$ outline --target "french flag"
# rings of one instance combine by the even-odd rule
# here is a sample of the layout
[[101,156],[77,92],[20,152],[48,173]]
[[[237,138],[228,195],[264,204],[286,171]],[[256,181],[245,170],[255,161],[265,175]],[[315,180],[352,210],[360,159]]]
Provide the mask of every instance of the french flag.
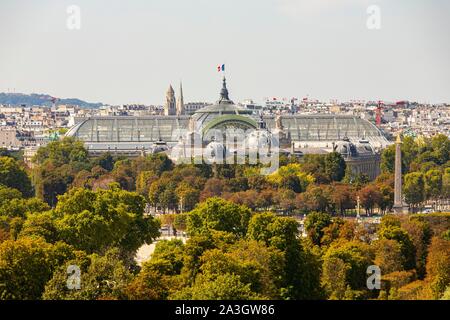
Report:
[[223,65],[220,65],[216,68],[218,68],[218,72],[223,71],[225,71],[225,64],[221,64]]

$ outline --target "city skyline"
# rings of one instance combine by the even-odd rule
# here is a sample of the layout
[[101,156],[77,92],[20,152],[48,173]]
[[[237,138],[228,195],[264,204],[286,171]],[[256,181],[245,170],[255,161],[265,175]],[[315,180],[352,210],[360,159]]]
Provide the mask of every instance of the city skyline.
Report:
[[[217,85],[222,75],[217,72],[217,65],[226,63],[228,81],[233,100],[240,101],[250,98],[260,102],[266,97],[309,97],[327,101],[335,99],[342,101],[359,100],[412,101],[438,103],[450,102],[450,80],[446,75],[450,69],[449,21],[444,18],[449,4],[441,0],[425,1],[399,1],[395,4],[382,0],[372,2],[345,0],[339,2],[292,0],[254,1],[224,3],[212,1],[155,1],[150,4],[136,0],[124,7],[117,1],[76,2],[47,0],[31,4],[24,1],[5,1],[0,4],[0,34],[5,48],[0,54],[0,92],[47,93],[60,98],[76,97],[87,101],[111,104],[163,104],[166,90],[171,83],[176,89],[182,80],[185,101],[217,101]],[[381,30],[369,30],[366,25],[368,5],[378,5],[381,11]],[[81,30],[69,30],[66,25],[68,14],[66,10],[69,5],[78,5],[81,10]]]

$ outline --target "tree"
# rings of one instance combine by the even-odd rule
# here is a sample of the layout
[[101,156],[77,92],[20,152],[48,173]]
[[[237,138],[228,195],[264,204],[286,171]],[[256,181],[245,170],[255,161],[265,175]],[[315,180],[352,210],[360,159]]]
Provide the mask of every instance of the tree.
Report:
[[187,226],[187,222],[188,214],[184,213],[179,214],[175,215],[174,225],[173,225],[176,230],[182,231],[186,231]]
[[283,251],[290,245],[296,242],[296,238],[298,234],[298,223],[293,218],[279,217],[271,213],[263,213],[254,215],[250,221],[248,229],[248,237],[253,240],[262,241],[269,245],[273,246],[282,251]]
[[434,169],[427,171],[424,176],[424,190],[426,199],[431,199],[435,200],[439,199],[442,195],[442,186],[443,188],[442,179],[442,174],[440,170],[432,170]]
[[450,300],[450,285],[445,291],[441,299],[442,300]]
[[117,246],[125,252],[132,254],[144,243],[151,243],[159,234],[159,223],[151,217],[143,217],[145,202],[143,197],[135,193],[119,189],[117,185],[111,185],[109,190],[99,190],[95,192],[84,189],[73,189],[61,197],[55,210],[56,223],[61,239],[79,249],[88,253],[101,252],[107,248]]
[[323,293],[320,284],[320,264],[318,255],[306,245],[297,239],[298,233],[298,223],[292,218],[278,217],[270,213],[262,213],[253,216],[249,225],[248,233],[248,237],[253,240],[262,241],[267,245],[275,248],[283,252],[285,261],[284,276],[285,280],[281,296],[286,299],[321,299]]
[[143,171],[153,171],[156,175],[160,176],[164,172],[174,169],[174,164],[169,158],[166,154],[160,153],[155,154],[151,154],[144,157],[140,157],[136,159],[132,164],[132,169],[136,176],[137,173]]
[[447,136],[443,134],[441,134],[434,136],[431,140],[431,145],[433,152],[433,156],[437,164],[442,165],[446,163],[446,162],[450,160],[450,140]]
[[320,245],[323,246],[328,246],[333,242],[341,238],[341,229],[342,227],[345,223],[343,219],[333,219],[331,224],[326,227],[322,229],[323,233],[323,235],[320,241]]
[[[345,241],[333,243],[326,252],[323,258],[324,259],[325,273],[323,279],[322,279],[326,286],[333,288],[332,281],[339,281],[335,284],[340,288],[340,292],[336,292],[337,297],[342,298],[342,290],[344,285],[348,286],[350,290],[354,290],[359,291],[367,289],[366,284],[366,273],[367,267],[373,264],[374,255],[369,245],[366,244],[359,241]],[[337,274],[335,275],[328,273],[333,271],[333,263],[337,263],[336,268]],[[345,283],[342,279],[344,270],[345,272]],[[342,263],[335,259],[339,259],[344,263]]]
[[405,180],[403,190],[405,197],[406,202],[412,206],[413,208],[417,205],[425,200],[425,188],[423,174],[419,172],[413,172],[405,175],[404,180]]
[[45,162],[49,161],[53,163],[57,166],[76,162],[81,163],[88,163],[88,152],[84,147],[84,143],[68,136],[63,139],[58,141],[53,141],[43,147],[39,148],[34,157],[33,158],[33,162],[36,164],[41,165]]
[[28,237],[39,237],[43,238],[46,242],[50,243],[54,243],[58,241],[58,231],[55,222],[51,213],[47,212],[48,213],[39,213],[29,214],[22,227],[19,234],[19,238]]
[[149,193],[149,188],[153,182],[157,180],[158,176],[152,171],[141,171],[138,175],[137,179],[136,180],[136,191],[140,194],[144,196],[148,197]]
[[[389,292],[388,300],[397,300],[401,299],[400,295],[399,290],[404,287],[416,280],[416,275],[414,270],[409,271],[396,271],[386,274],[382,272],[381,279],[381,285],[383,290],[387,293]],[[425,285],[422,283],[423,287]]]
[[379,266],[381,270],[382,274],[388,274],[397,271],[402,271],[404,263],[404,258],[401,251],[401,245],[397,241],[393,240],[383,239],[376,241],[373,245],[375,252],[375,265]]
[[144,268],[126,287],[123,292],[127,299],[132,300],[166,300],[170,294],[173,290],[175,285],[173,277],[163,275],[154,270]]
[[246,206],[252,210],[256,210],[258,207],[257,208],[258,192],[255,190],[246,190],[248,191],[243,191],[234,193],[229,195],[229,198],[227,195],[226,199],[231,201],[237,204]]
[[380,165],[382,173],[388,174],[393,174],[395,170],[394,163],[395,165],[395,145],[391,145],[384,149],[381,155],[381,165]]
[[175,191],[177,198],[181,200],[180,201],[182,208],[180,208],[184,211],[188,211],[192,210],[199,201],[200,195],[200,191],[192,186],[185,182],[182,182],[182,183],[178,185]]
[[239,273],[244,283],[250,283],[252,291],[260,295],[273,299],[279,299],[282,286],[285,280],[283,273],[285,266],[285,258],[280,250],[272,247],[267,247],[261,242],[245,240],[241,240],[230,247],[226,256],[231,260],[237,262]]
[[211,233],[207,234],[203,233],[203,234],[191,236],[186,243],[184,248],[185,254],[183,261],[183,265],[181,273],[183,281],[186,285],[192,285],[199,270],[201,263],[200,259],[204,252],[210,249],[216,248],[213,237]]
[[367,214],[373,214],[373,210],[376,204],[381,202],[382,197],[379,190],[375,185],[371,184],[364,187],[358,192],[359,198],[360,196],[361,205],[364,207]]
[[21,199],[23,195],[22,194],[19,190],[11,188],[5,187],[7,186],[0,185],[0,206],[4,204],[13,199]]
[[[197,276],[209,281],[213,281],[223,274],[231,274],[238,275],[242,284],[249,284],[252,291],[267,298],[275,299],[280,297],[281,282],[282,274],[284,267],[284,258],[281,252],[273,248],[264,246],[264,244],[253,241],[240,241],[225,252],[219,249],[214,249],[206,251],[201,258],[201,263],[200,272]],[[254,248],[255,252],[247,251]]]
[[317,186],[315,185],[310,185],[306,191],[301,194],[301,201],[306,207],[310,211],[315,211],[326,212],[330,213],[333,212],[331,197],[331,191],[329,187],[322,185]]
[[[417,144],[412,137],[404,136],[401,147],[402,157],[402,173],[407,173],[409,169],[411,164],[417,157],[419,151]],[[396,146],[392,145],[383,150],[381,160],[381,168],[383,173],[394,173],[395,157],[395,152]]]
[[219,198],[211,198],[200,204],[188,214],[187,231],[190,235],[196,235],[213,230],[230,232],[243,237],[246,233],[248,225],[251,215],[251,211],[247,208]]
[[212,197],[219,197],[221,196],[223,191],[224,191],[225,185],[224,181],[222,179],[212,178],[207,180],[201,193],[200,197],[200,201],[204,201]]
[[0,216],[11,217],[9,218],[15,217],[19,217],[26,218],[27,214],[34,213],[38,213],[43,212],[49,210],[49,206],[47,204],[36,198],[25,199],[19,198],[21,199],[15,198],[16,199],[7,200],[3,202],[0,206]]
[[330,183],[329,175],[326,174],[325,169],[326,165],[325,164],[325,155],[315,154],[308,154],[303,157],[302,170],[303,171],[313,176],[316,182],[316,183],[323,184]]
[[30,179],[25,171],[18,163],[15,159],[8,157],[0,157],[0,185],[19,190],[25,197],[29,197],[33,195],[33,190]]
[[323,271],[321,283],[325,289],[330,300],[341,300],[345,297],[345,293],[347,289],[347,274],[349,270],[350,266],[341,259],[336,257],[331,257],[324,260],[323,265]]
[[332,153],[328,153],[325,157],[325,172],[331,181],[340,181],[344,178],[346,170],[346,165],[345,161],[340,153],[336,152],[330,152]]
[[73,249],[68,245],[61,243],[53,245],[47,243],[41,238],[34,239],[30,238],[23,238],[16,241],[10,240],[4,242],[0,244],[0,299],[31,300],[40,299],[44,290],[45,285],[51,278],[54,270],[64,262],[74,258]]
[[170,183],[165,186],[164,190],[159,196],[159,202],[162,207],[165,210],[172,210],[172,211],[176,209],[178,205],[178,201],[175,190],[175,185],[174,183]]
[[324,229],[332,223],[331,217],[329,214],[325,213],[316,212],[312,212],[307,215],[304,225],[308,236],[315,245],[320,245],[322,238],[324,234]]
[[[127,286],[131,280],[132,276],[120,258],[120,250],[114,248],[109,250],[102,256],[95,254],[85,257],[81,256],[76,259],[71,260],[60,267],[54,274],[50,281],[46,284],[43,299],[48,300],[86,300],[109,299],[123,299],[125,296],[125,291]],[[80,268],[80,283],[81,285],[79,290],[72,290],[67,287],[67,271],[70,264]]]
[[297,196],[295,192],[291,190],[282,190],[284,191],[278,193],[276,197],[276,201],[277,201],[279,206],[285,213],[289,214],[293,211],[292,210],[296,209]]
[[250,284],[243,284],[241,281],[239,276],[231,274],[224,274],[218,276],[214,281],[210,281],[202,277],[198,277],[195,283],[192,287],[187,287],[173,295],[170,299],[179,300],[254,300],[260,297],[251,291]]
[[143,267],[147,269],[151,269],[165,275],[175,275],[180,274],[183,266],[184,252],[184,245],[182,241],[177,239],[169,241],[165,240],[163,241],[159,241],[155,247],[155,249],[150,260],[144,263]]
[[442,197],[445,198],[450,198],[450,168],[446,168],[442,177]]
[[112,153],[107,152],[98,157],[93,159],[93,164],[99,166],[105,170],[109,172],[113,170],[114,166],[114,160],[111,154]]
[[410,237],[415,249],[416,263],[416,269],[417,275],[419,279],[423,279],[425,275],[425,271],[426,259],[428,251],[428,247],[430,243],[432,235],[432,231],[430,225],[426,220],[419,217],[413,217],[409,219],[403,219],[401,226],[407,232]]
[[382,183],[378,183],[377,186],[379,190],[379,194],[380,196],[377,203],[376,203],[378,207],[381,211],[382,213],[386,213],[386,211],[390,211],[392,209],[394,200],[394,189],[388,184]]
[[129,158],[124,160],[119,160],[115,162],[114,167],[112,174],[115,182],[119,183],[121,188],[129,191],[133,191],[136,186],[136,173],[133,169],[133,163]]
[[435,299],[438,299],[442,296],[446,289],[450,284],[450,241],[448,240],[441,239],[437,237],[433,237],[430,244],[429,249],[426,266],[426,273],[427,271],[426,281],[429,282]]
[[281,166],[276,172],[268,176],[267,180],[272,183],[277,185],[279,188],[288,189],[298,193],[305,191],[308,186],[314,182],[314,177],[302,171],[302,166],[296,163],[292,163],[285,166]]
[[34,174],[34,179],[36,191],[36,196],[47,203],[51,206],[55,206],[57,202],[57,197],[65,193],[68,189],[70,185],[74,180],[75,176],[73,167],[69,164],[57,165],[52,161],[48,161],[35,169]]
[[394,225],[380,225],[380,230],[378,231],[378,235],[380,239],[394,240],[400,244],[401,252],[403,259],[403,268],[406,270],[410,270],[415,268],[416,264],[416,252],[412,241],[408,233],[402,228],[398,226]]
[[356,204],[355,199],[356,198],[353,192],[349,185],[343,184],[336,184],[332,186],[333,190],[331,194],[331,200],[333,205],[340,214],[344,216],[346,211],[355,207]]

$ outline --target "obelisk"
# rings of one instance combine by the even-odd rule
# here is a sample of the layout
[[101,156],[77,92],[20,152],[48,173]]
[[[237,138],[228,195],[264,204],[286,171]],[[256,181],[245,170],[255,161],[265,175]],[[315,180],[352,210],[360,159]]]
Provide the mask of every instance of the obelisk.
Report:
[[404,213],[405,206],[403,202],[402,191],[402,168],[401,151],[401,147],[402,141],[400,132],[397,136],[395,148],[395,177],[394,184],[395,182],[394,189],[394,202],[393,209],[394,213],[399,214]]

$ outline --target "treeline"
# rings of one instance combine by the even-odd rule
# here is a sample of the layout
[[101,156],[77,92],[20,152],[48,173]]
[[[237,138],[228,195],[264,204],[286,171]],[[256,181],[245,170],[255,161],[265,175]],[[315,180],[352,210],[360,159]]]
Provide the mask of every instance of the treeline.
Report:
[[[414,211],[420,209],[426,201],[430,200],[438,204],[441,201],[450,199],[450,139],[444,135],[437,135],[431,138],[419,138],[405,137],[401,146],[402,156],[402,172],[404,176],[403,190],[406,201]],[[381,167],[383,172],[390,174],[394,173],[395,153],[395,146],[393,145],[384,150],[382,154],[382,162]]]
[[[90,158],[82,142],[67,138],[39,149],[34,159],[34,166],[28,175],[18,161],[11,157],[1,157],[0,165],[4,173],[0,178],[0,184],[8,185],[19,190],[27,197],[34,195],[54,208],[59,196],[78,186],[94,190],[108,187],[111,182],[117,182],[123,190],[139,192],[151,206],[165,212],[191,211],[197,203],[213,196],[221,197],[239,204],[243,204],[256,211],[270,210],[290,214],[306,214],[311,211],[317,211],[340,215],[355,213],[356,202],[359,197],[361,207],[369,214],[375,212],[384,213],[392,209],[394,183],[393,176],[395,152],[395,145],[385,149],[382,155],[382,174],[374,181],[370,182],[364,174],[354,176],[339,153],[332,153],[325,155],[307,155],[301,159],[281,157],[279,170],[270,176],[261,175],[260,166],[252,165],[174,165],[166,155],[160,154],[131,159],[112,156],[108,153],[96,158]],[[402,145],[405,201],[414,209],[419,210],[428,199],[437,204],[450,199],[450,141],[447,136],[440,135],[427,139],[413,139],[406,136]]]
[[[449,296],[450,270],[450,219],[448,214],[416,215],[396,217],[386,214],[378,228],[344,220],[340,217],[354,212],[357,196],[367,213],[390,210],[393,201],[392,148],[386,149],[382,156],[383,174],[371,183],[364,175],[355,176],[349,171],[340,155],[336,153],[306,156],[302,159],[280,158],[280,170],[269,176],[262,176],[258,165],[175,165],[163,154],[132,159],[116,158],[109,154],[91,159],[81,142],[66,138],[39,149],[34,159],[33,169],[26,168],[21,161],[2,151],[0,159],[0,299],[378,299],[441,299]],[[405,138],[402,146],[406,199],[421,191],[421,202],[412,203],[416,208],[427,199],[449,199],[449,139],[443,135],[422,141]],[[163,215],[165,220],[175,217],[172,224],[189,235],[189,239],[184,245],[181,241],[159,242],[150,260],[140,267],[133,261],[137,249],[146,243],[150,245],[159,235],[160,221],[144,214],[146,203],[163,211],[181,214]],[[382,272],[382,290],[367,290],[366,271],[369,265],[378,265]],[[81,273],[81,290],[67,289],[68,266],[77,266]],[[296,219],[270,213],[280,211],[284,213],[305,213],[307,238],[301,238]]]
[[[159,235],[159,221],[143,215],[144,198],[135,192],[121,191],[116,183],[107,190],[92,191],[78,187],[63,195],[54,209],[50,209],[41,203],[20,216],[2,215],[0,234],[0,299],[124,299],[129,300],[160,299],[381,299],[450,299],[450,214],[398,216],[385,215],[376,229],[324,213],[309,213],[305,222],[307,238],[300,237],[298,222],[294,218],[278,216],[272,213],[255,213],[248,208],[220,198],[210,198],[188,213],[178,215],[177,227],[189,235],[188,240],[159,241],[150,259],[141,266],[137,266],[133,258],[139,246],[150,243]],[[377,265],[381,271],[381,290],[369,290],[367,286],[367,267]],[[9,189],[3,188],[0,193],[10,199],[21,199]],[[76,275],[80,276],[79,287],[68,286]],[[71,274],[74,269],[80,273]]]

